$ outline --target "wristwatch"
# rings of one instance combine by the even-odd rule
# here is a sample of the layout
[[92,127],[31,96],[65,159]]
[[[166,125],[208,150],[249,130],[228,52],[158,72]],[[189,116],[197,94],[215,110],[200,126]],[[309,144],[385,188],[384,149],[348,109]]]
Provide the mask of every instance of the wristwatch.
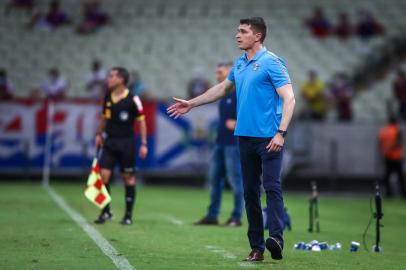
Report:
[[285,137],[287,135],[287,131],[280,130],[276,131],[282,135],[282,137]]

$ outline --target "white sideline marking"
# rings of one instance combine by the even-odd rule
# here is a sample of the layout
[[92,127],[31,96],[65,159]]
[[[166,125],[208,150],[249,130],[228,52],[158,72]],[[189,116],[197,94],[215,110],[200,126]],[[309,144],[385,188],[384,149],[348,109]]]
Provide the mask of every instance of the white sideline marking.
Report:
[[208,245],[204,247],[208,248],[207,249],[214,253],[218,253],[222,255],[224,258],[229,259],[235,259],[237,258],[234,254],[230,252],[215,246]]
[[47,190],[50,195],[58,205],[61,208],[79,225],[97,245],[101,249],[103,253],[111,259],[118,269],[123,270],[135,270],[135,269],[124,256],[121,255],[95,228],[88,224],[84,218],[77,212],[71,208],[59,194],[52,188],[48,186],[43,187]]
[[176,225],[184,225],[184,222],[183,221],[172,216],[167,214],[159,213],[154,213],[154,216],[156,216],[167,220],[173,224]]
[[[221,254],[224,258],[232,260],[235,260],[237,257],[232,253],[219,247],[210,245],[206,245],[205,247],[211,252],[213,253],[217,253]],[[238,265],[241,267],[251,267],[255,266],[255,265],[249,262],[238,262]]]
[[250,262],[239,262],[238,265],[242,267],[253,267],[256,265]]

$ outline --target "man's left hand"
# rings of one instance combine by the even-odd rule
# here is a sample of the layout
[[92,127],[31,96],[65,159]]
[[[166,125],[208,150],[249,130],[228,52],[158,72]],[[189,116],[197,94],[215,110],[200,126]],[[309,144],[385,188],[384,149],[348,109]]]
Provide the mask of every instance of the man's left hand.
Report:
[[276,134],[269,143],[266,147],[267,151],[269,152],[273,151],[278,152],[282,150],[284,143],[284,139],[282,135],[278,132]]
[[145,159],[148,153],[148,149],[146,145],[141,145],[139,151],[139,155],[141,159]]

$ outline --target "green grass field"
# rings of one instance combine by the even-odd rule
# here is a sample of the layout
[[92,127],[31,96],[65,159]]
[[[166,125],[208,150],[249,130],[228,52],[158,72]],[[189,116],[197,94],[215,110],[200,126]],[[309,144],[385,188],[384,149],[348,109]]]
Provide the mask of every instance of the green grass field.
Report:
[[[307,197],[287,193],[284,200],[292,218],[293,231],[285,233],[285,243],[284,259],[280,261],[273,261],[267,252],[263,263],[247,264],[240,261],[250,252],[246,234],[246,220],[242,228],[210,227],[193,226],[192,223],[204,215],[208,201],[208,192],[200,189],[158,187],[143,187],[138,189],[134,222],[132,226],[123,227],[119,222],[122,216],[124,207],[123,188],[117,185],[112,191],[114,220],[104,225],[93,226],[137,269],[326,269],[406,269],[406,202],[399,200],[384,201],[383,209],[385,214],[383,221],[382,242],[384,252],[379,254],[368,252],[363,249],[355,253],[349,253],[350,241],[362,241],[362,233],[370,216],[369,198],[327,197],[320,196],[321,234],[311,234],[307,232],[308,220]],[[27,183],[16,184],[2,182],[0,186],[0,269],[4,270],[11,269],[118,269],[112,262],[89,237],[53,200],[44,188],[37,184]],[[80,185],[55,183],[53,187],[73,209],[80,213],[91,225],[99,211],[85,199]],[[344,248],[340,251],[326,251],[320,252],[298,251],[293,249],[293,243],[300,241],[309,241],[314,239],[331,243],[341,242]],[[227,192],[223,199],[221,222],[227,220],[231,207],[231,195]],[[370,250],[374,239],[374,228],[372,227],[367,238]]]

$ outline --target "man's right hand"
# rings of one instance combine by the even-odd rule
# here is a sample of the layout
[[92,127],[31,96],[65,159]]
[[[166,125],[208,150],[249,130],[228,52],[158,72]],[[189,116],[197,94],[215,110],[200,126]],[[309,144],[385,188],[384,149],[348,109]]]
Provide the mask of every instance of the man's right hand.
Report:
[[176,102],[176,103],[171,106],[167,108],[167,112],[169,115],[169,116],[174,118],[175,119],[176,119],[182,115],[187,113],[188,112],[192,109],[192,107],[189,101],[181,99],[175,98],[172,99]]
[[101,149],[101,148],[103,144],[103,139],[101,134],[96,134],[95,142],[96,146],[96,149]]

